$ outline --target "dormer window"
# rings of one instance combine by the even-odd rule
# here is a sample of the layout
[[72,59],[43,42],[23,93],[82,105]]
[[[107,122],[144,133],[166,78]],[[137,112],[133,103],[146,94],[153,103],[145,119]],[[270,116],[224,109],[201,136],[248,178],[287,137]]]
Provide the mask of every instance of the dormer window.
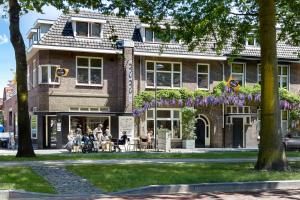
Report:
[[27,37],[29,41],[29,46],[32,46],[33,44],[37,44],[42,37],[48,32],[52,25],[53,25],[54,21],[50,20],[37,19],[35,23],[34,22],[33,28],[30,29],[27,34]]
[[79,37],[98,38],[102,38],[102,24],[106,22],[105,20],[91,19],[85,18],[83,18],[71,17],[74,34],[75,37]]
[[78,22],[77,22],[76,23],[76,36],[89,37],[101,37],[101,24],[97,23]]
[[[150,26],[146,24],[140,24],[142,25],[137,25],[137,28],[140,29],[140,32],[143,42],[156,43],[160,43],[162,42],[161,35],[166,31],[166,27],[162,25],[160,26],[161,30],[158,32],[157,32],[150,28]],[[168,42],[166,43],[176,43],[175,37],[174,39],[172,39]],[[171,29],[174,29],[174,27],[171,27]]]
[[248,34],[246,39],[245,40],[245,46],[252,47],[257,47],[258,45],[255,35],[253,33],[249,33],[251,34]]
[[161,39],[157,36],[158,34],[153,31],[149,28],[145,28],[145,41],[148,42],[161,42]]

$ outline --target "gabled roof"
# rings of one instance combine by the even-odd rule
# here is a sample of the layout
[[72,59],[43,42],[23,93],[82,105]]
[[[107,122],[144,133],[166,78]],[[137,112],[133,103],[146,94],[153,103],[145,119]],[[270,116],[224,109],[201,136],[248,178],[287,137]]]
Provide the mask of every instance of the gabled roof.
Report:
[[[139,29],[136,28],[141,22],[137,16],[129,16],[122,18],[110,15],[105,15],[98,13],[86,11],[81,11],[77,13],[71,10],[69,14],[62,14],[45,35],[38,44],[40,46],[49,46],[54,48],[56,47],[60,49],[67,48],[91,49],[97,51],[97,50],[118,51],[115,46],[115,42],[112,42],[110,38],[114,36],[121,40],[133,40],[135,45],[135,55],[143,55],[147,54],[152,55],[158,55],[162,53],[166,56],[170,55],[171,56],[178,55],[185,56],[198,56],[221,57],[217,55],[213,48],[213,42],[209,43],[207,47],[203,49],[197,49],[191,52],[188,50],[187,46],[179,44],[164,44],[166,45],[152,43],[142,42],[142,40]],[[99,39],[80,39],[73,36],[72,24],[70,20],[72,17],[97,19],[106,21],[103,28],[103,38]],[[295,47],[282,43],[278,43],[278,59],[286,59],[299,60],[298,54],[300,50],[300,47]],[[260,57],[260,47],[253,47],[251,48],[247,48],[240,53],[241,56],[252,57]],[[232,49],[229,47],[223,51],[221,56],[228,55],[230,54]]]

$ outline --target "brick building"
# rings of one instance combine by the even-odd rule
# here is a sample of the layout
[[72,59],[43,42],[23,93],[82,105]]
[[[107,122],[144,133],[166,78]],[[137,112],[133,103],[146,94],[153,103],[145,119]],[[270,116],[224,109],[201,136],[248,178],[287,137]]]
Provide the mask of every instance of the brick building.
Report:
[[[33,132],[33,139],[39,148],[61,148],[67,141],[67,134],[75,129],[78,124],[82,124],[84,133],[96,127],[99,122],[110,128],[113,136],[117,138],[121,129],[128,128],[131,137],[137,137],[158,126],[164,126],[172,131],[172,147],[181,147],[181,119],[180,108],[158,108],[156,126],[153,109],[149,111],[133,124],[132,105],[135,95],[142,91],[154,90],[156,81],[158,89],[178,89],[184,87],[193,90],[197,89],[210,90],[220,81],[227,80],[230,75],[245,85],[253,85],[259,82],[260,49],[255,40],[247,41],[245,49],[233,63],[228,62],[229,53],[224,52],[222,56],[215,53],[213,41],[205,50],[189,52],[187,47],[179,43],[171,42],[162,46],[160,41],[150,29],[147,24],[142,24],[136,16],[121,18],[84,11],[77,13],[62,14],[56,21],[38,20],[28,33],[29,47],[27,54],[28,64],[28,81],[30,114],[37,128]],[[257,147],[257,136],[259,125],[257,116],[258,108],[252,107],[218,106],[212,110],[202,109],[197,115],[197,134],[196,147]],[[300,48],[278,43],[278,54],[280,86],[298,93],[300,81],[300,67],[297,53]],[[288,111],[282,111],[282,128],[285,133],[288,129]],[[55,77],[56,68],[69,68],[69,75],[65,77]],[[162,69],[156,69],[158,65],[162,65]],[[110,38],[118,39],[117,43]]]
[[17,134],[17,102],[16,89],[16,85],[14,81],[9,81],[9,82],[5,88],[4,86],[3,95],[3,115],[4,127],[6,132],[15,132],[13,133]]

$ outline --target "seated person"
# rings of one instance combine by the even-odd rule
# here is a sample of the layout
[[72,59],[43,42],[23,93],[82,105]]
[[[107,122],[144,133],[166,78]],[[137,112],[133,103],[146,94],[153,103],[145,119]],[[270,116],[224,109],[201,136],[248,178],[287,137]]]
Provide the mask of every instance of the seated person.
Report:
[[118,145],[125,145],[125,144],[129,139],[127,136],[126,131],[124,131],[122,132],[123,136],[122,134],[121,139],[118,140]]
[[112,136],[111,135],[108,128],[107,128],[102,135],[100,139],[102,148],[103,152],[104,151],[106,150],[111,151],[113,146],[114,146],[114,143],[112,142],[111,141]]

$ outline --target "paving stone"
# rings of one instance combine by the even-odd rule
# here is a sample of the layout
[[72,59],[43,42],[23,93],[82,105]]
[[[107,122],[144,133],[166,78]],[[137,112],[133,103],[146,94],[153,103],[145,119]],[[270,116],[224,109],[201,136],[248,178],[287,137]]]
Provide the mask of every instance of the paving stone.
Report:
[[91,185],[87,180],[82,178],[83,177],[78,176],[67,170],[63,167],[57,166],[32,166],[32,169],[38,174],[46,179],[55,189],[58,194],[69,194],[74,195],[91,194],[89,195],[96,194],[102,194],[101,190],[98,189]]

